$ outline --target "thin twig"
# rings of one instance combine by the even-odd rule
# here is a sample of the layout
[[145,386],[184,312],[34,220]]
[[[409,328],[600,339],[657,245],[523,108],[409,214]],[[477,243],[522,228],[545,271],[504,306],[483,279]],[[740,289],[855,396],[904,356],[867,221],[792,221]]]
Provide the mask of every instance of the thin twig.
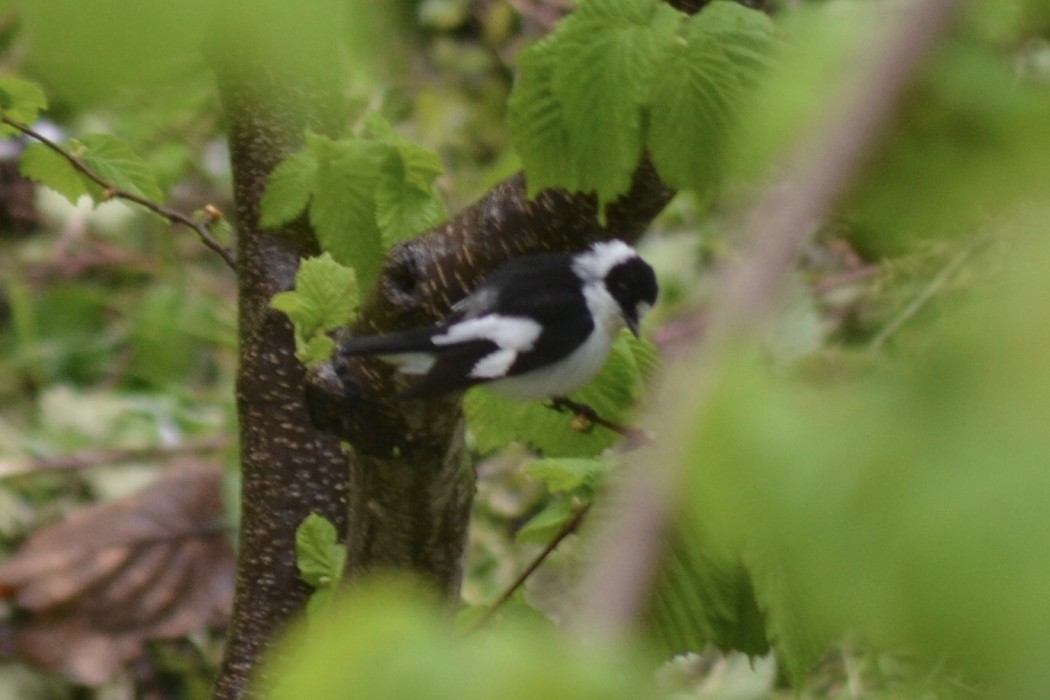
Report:
[[567,521],[540,553],[536,556],[514,581],[486,611],[482,616],[469,627],[467,634],[473,633],[491,621],[499,611],[527,581],[532,575],[567,537],[577,531],[586,515],[590,511],[591,503],[582,506],[571,519]]
[[631,445],[646,445],[652,443],[652,438],[646,431],[619,424],[603,417],[591,406],[574,401],[566,397],[552,397],[550,407],[554,410],[560,412],[570,411],[575,416],[586,420],[593,424],[604,427],[625,437]]
[[194,231],[205,246],[217,253],[231,269],[236,270],[236,262],[232,252],[212,236],[208,226],[221,218],[221,212],[213,206],[206,207],[207,215],[206,222],[199,222],[181,212],[164,206],[138,194],[118,187],[97,174],[82,160],[39,132],[6,116],[0,115],[0,121],[39,142],[66,160],[77,171],[102,188],[107,199],[121,199],[138,204],[166,219],[173,225],[182,225]]
[[67,455],[18,461],[0,461],[0,478],[44,471],[57,471],[89,468],[94,466],[160,459],[168,459],[187,454],[218,451],[227,448],[232,442],[229,436],[217,436],[177,445],[133,449],[87,450]]

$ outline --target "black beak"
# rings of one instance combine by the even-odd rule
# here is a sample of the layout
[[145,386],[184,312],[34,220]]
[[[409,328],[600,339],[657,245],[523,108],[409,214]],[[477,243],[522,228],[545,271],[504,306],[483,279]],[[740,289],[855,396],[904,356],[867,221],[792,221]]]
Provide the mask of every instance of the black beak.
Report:
[[636,338],[640,338],[639,321],[633,314],[625,314],[625,321],[628,328]]

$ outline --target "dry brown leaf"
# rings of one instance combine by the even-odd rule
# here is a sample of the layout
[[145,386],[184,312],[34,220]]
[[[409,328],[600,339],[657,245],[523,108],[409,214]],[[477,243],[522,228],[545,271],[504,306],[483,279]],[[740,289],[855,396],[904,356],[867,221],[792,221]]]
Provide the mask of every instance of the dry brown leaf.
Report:
[[208,627],[224,626],[230,614],[234,572],[234,554],[222,528],[221,473],[218,468],[193,463],[170,467],[156,483],[126,498],[86,508],[57,523],[35,532],[12,558],[0,565],[0,594],[27,614],[13,629],[13,648],[16,655],[49,671],[60,672],[79,684],[96,685],[106,682],[123,666],[141,655],[146,640],[177,637]]

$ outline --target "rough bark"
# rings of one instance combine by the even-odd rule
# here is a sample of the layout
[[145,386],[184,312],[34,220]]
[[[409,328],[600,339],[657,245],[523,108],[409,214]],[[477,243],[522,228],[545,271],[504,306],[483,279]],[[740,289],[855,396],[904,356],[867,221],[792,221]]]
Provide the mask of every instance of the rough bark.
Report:
[[[294,541],[297,526],[311,511],[321,514],[345,530],[347,493],[347,461],[336,439],[317,430],[310,421],[303,394],[304,369],[294,356],[293,333],[287,318],[268,307],[273,294],[292,287],[300,258],[317,253],[317,245],[307,226],[301,223],[276,232],[258,229],[259,202],[269,173],[285,156],[301,147],[306,129],[324,133],[338,133],[343,121],[339,84],[310,67],[312,57],[336,63],[338,37],[333,35],[328,56],[314,43],[306,51],[299,42],[281,42],[279,37],[244,32],[235,13],[217,28],[211,55],[226,116],[231,156],[238,235],[239,343],[237,395],[242,471],[242,506],[235,601],[223,665],[214,690],[214,698],[241,698],[258,658],[278,627],[301,608],[312,590],[297,575]],[[252,8],[252,18],[267,26],[269,7]]]

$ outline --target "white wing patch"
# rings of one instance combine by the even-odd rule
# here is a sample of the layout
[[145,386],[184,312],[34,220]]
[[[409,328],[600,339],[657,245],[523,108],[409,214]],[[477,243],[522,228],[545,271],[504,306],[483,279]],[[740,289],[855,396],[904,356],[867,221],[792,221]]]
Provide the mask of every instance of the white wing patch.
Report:
[[469,376],[473,378],[484,379],[498,378],[505,376],[516,359],[519,353],[517,351],[509,349],[501,349],[493,352],[478,361],[471,371]]
[[521,352],[531,350],[543,327],[537,322],[531,319],[490,314],[481,317],[465,320],[453,325],[443,334],[432,337],[432,342],[437,346],[450,345],[478,340],[486,340],[495,343],[498,347],[475,364],[470,373],[471,378],[486,379],[498,378],[505,375]]
[[530,350],[542,331],[541,325],[532,319],[491,314],[476,318],[464,320],[451,326],[444,334],[434,336],[430,339],[437,346],[449,345],[477,340],[487,340],[493,342],[502,350],[509,350],[519,352]]

